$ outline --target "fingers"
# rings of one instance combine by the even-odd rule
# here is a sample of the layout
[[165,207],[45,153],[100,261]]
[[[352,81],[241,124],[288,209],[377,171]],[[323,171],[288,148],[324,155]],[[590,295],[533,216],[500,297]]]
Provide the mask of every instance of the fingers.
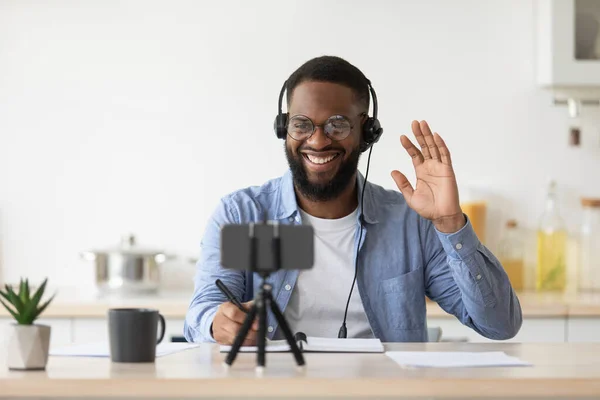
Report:
[[[226,339],[232,344],[241,329],[241,325],[233,322],[232,320],[222,325],[222,330],[225,335]],[[257,337],[257,331],[249,330],[246,336],[245,341],[249,343],[256,343]]]
[[395,182],[398,188],[402,193],[409,203],[414,191],[412,186],[404,174],[403,175],[400,171],[394,170],[391,175]]
[[411,156],[413,164],[415,167],[421,164],[424,160],[422,153],[418,150],[416,146],[412,143],[408,137],[402,134],[400,140],[402,145],[410,156]]
[[434,140],[439,150],[441,156],[441,160],[443,164],[451,165],[451,158],[450,153],[444,141],[438,133],[434,133]]
[[[227,302],[220,305],[214,318],[212,323],[213,335],[216,341],[222,344],[232,344],[241,329],[243,323],[248,315],[240,310],[230,302]],[[245,338],[244,345],[251,345],[256,344],[258,327],[258,321],[254,320],[252,325]],[[249,309],[252,305],[252,302],[242,304]]]
[[[232,345],[242,326],[229,320],[229,323],[223,324],[219,326],[219,329],[215,330],[213,335],[216,341],[221,344]],[[254,331],[249,331],[245,338],[244,337],[243,345],[246,346],[256,345],[257,339],[257,333]]]
[[430,152],[423,134],[421,130],[421,127],[418,121],[414,120],[411,125],[412,130],[415,137],[421,148],[421,151],[424,158],[424,160],[430,159],[431,157]]
[[421,131],[423,135],[430,154],[432,158],[436,160],[440,160],[440,153],[437,146],[435,142],[431,131],[426,121],[421,121],[420,124]]
[[[246,318],[247,314],[243,312],[236,306],[230,302],[225,302],[220,307],[224,316],[233,321],[239,323],[237,324],[242,324]],[[245,308],[249,310],[251,306],[244,304]]]
[[[246,310],[250,311],[254,304],[254,300],[252,300],[241,304]],[[253,323],[251,327],[252,330],[257,331],[258,331],[258,316]]]

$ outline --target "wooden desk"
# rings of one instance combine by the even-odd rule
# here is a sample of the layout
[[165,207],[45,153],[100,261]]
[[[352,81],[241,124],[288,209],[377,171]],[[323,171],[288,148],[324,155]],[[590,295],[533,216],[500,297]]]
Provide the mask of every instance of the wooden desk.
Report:
[[387,350],[434,351],[502,351],[533,363],[532,367],[429,369],[404,369],[383,354],[305,354],[307,365],[303,372],[297,371],[292,355],[288,353],[268,353],[267,368],[262,378],[255,375],[255,354],[241,354],[229,371],[222,364],[225,355],[218,353],[218,347],[207,344],[197,348],[158,358],[154,364],[116,364],[105,358],[80,358],[50,357],[46,371],[12,372],[5,368],[4,353],[0,354],[0,398],[26,397],[45,398],[95,397],[100,398],[243,398],[250,397],[279,399],[284,398],[371,397],[424,398],[560,398],[569,399],[600,396],[600,344],[591,344],[443,343],[386,344]]

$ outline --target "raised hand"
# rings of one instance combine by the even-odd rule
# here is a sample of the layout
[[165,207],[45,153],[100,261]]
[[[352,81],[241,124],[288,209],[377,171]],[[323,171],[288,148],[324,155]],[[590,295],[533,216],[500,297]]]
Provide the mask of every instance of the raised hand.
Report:
[[439,133],[432,134],[426,121],[412,121],[412,130],[421,150],[416,147],[407,136],[401,135],[400,140],[403,147],[412,158],[417,180],[415,189],[402,172],[394,170],[391,174],[398,188],[403,194],[409,206],[421,216],[432,221],[438,230],[445,233],[456,232],[465,225],[466,221],[460,207],[457,184],[451,161],[450,153]]

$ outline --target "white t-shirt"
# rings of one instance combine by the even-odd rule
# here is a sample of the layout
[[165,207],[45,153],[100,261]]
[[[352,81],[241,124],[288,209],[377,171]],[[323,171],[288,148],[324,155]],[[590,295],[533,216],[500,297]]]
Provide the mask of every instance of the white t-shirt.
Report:
[[[354,276],[355,267],[354,258],[358,208],[352,214],[339,219],[323,219],[314,217],[301,210],[302,222],[313,226],[315,237],[315,262],[312,269],[300,271],[297,281],[284,314],[293,333],[300,331],[309,336],[336,338],[343,321],[344,311]],[[355,284],[349,306],[346,322],[348,338],[357,338],[374,337],[366,316],[357,285]],[[358,268],[365,268],[360,264]]]

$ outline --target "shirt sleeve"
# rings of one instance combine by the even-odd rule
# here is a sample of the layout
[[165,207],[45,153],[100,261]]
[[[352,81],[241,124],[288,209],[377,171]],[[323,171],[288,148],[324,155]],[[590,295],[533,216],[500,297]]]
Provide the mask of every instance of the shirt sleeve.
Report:
[[425,250],[426,260],[425,276],[427,297],[438,303],[445,311],[456,316],[463,324],[470,327],[487,338],[500,340],[514,337],[518,332],[522,324],[522,313],[518,298],[501,263],[478,239],[468,217],[464,215],[467,220],[465,226],[455,233],[447,234],[439,231],[428,221]]
[[223,268],[220,263],[220,233],[222,225],[232,223],[239,223],[239,216],[224,198],[213,214],[207,225],[204,236],[201,242],[201,250],[200,257],[196,265],[196,273],[194,279],[194,292],[184,322],[184,336],[188,342],[215,342],[211,330],[212,323],[218,307],[228,299],[217,287],[214,282],[219,279],[241,300],[245,291],[245,277],[243,271],[232,270]]

